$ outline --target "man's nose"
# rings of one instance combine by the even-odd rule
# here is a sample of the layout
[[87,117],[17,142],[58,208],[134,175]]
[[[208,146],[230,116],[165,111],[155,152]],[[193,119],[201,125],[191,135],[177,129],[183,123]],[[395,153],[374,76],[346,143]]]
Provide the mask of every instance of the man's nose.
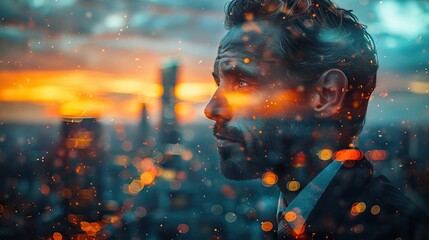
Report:
[[228,121],[232,119],[232,113],[231,108],[229,105],[224,92],[222,89],[218,88],[207,105],[204,110],[204,115],[205,113],[206,117],[217,122],[224,122]]

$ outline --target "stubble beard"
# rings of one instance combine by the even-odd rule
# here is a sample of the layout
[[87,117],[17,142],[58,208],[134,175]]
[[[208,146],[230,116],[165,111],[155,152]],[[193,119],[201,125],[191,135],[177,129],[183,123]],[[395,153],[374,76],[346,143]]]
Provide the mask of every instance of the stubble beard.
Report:
[[242,136],[244,140],[241,147],[236,146],[223,148],[218,148],[220,159],[220,169],[222,174],[227,178],[233,180],[247,180],[261,177],[265,172],[278,168],[291,168],[291,146],[296,146],[296,144],[304,144],[311,139],[311,130],[314,123],[303,121],[272,119],[259,121],[249,120],[244,120],[239,124],[234,125],[232,124],[222,125],[227,129]]

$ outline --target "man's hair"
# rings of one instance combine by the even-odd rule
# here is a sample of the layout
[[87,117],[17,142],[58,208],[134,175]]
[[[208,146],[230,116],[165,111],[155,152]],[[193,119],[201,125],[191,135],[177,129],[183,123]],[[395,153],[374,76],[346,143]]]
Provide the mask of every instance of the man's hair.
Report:
[[375,88],[378,63],[375,45],[373,40],[366,30],[366,26],[359,23],[357,18],[351,11],[340,8],[328,0],[233,0],[226,5],[226,14],[225,25],[227,29],[240,25],[251,20],[257,20],[267,21],[283,29],[281,46],[282,56],[288,69],[302,78],[303,84],[309,83],[318,79],[323,72],[332,68],[337,68],[343,71],[347,76],[349,83],[346,96],[340,114],[341,125],[348,128],[351,137],[356,136],[362,128],[370,95]]

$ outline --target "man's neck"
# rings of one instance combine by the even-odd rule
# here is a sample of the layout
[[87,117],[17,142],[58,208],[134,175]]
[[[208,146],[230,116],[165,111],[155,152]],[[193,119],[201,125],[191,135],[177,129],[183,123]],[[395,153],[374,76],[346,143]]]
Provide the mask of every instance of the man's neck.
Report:
[[[277,183],[278,186],[283,195],[284,199],[288,205],[296,196],[311,180],[312,179],[306,171],[305,167],[298,167],[293,169],[293,171],[288,171],[289,173],[285,175],[282,175],[282,173],[277,173],[279,176],[279,180]],[[297,187],[297,184],[299,184],[299,187]]]

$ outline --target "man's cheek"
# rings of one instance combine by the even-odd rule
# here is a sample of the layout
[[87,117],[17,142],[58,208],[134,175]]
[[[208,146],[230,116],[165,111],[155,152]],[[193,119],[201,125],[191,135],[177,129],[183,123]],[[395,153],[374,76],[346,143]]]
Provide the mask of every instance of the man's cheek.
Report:
[[285,114],[289,115],[296,113],[300,109],[305,108],[306,105],[303,96],[291,90],[284,90],[280,91],[276,90],[268,91],[256,93],[251,96],[248,94],[237,94],[231,95],[230,104],[235,112],[249,115],[250,111],[253,118],[262,119],[266,121],[271,119],[278,118],[282,118]]
[[255,107],[261,106],[262,102],[262,96],[259,94],[254,94],[235,92],[231,92],[225,94],[228,104],[234,112],[243,112],[243,110],[247,110],[248,109],[250,110]]

